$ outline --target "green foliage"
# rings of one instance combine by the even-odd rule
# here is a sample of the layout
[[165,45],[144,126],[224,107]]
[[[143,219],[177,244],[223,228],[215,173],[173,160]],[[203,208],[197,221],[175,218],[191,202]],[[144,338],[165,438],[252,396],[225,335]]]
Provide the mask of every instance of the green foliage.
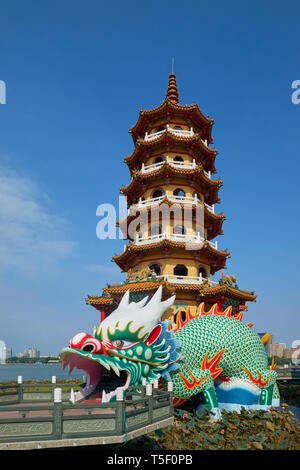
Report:
[[181,410],[176,410],[174,424],[164,429],[162,436],[151,432],[148,436],[155,440],[160,449],[173,450],[281,450],[300,450],[300,428],[294,415],[283,406],[282,410],[273,408],[270,412],[261,411],[247,411],[243,409],[241,413],[233,412],[229,413],[223,412],[222,419],[213,420],[207,412],[198,413]]
[[48,363],[49,360],[58,360],[58,358],[56,357],[43,357],[31,358],[27,356],[17,357],[18,356],[13,356],[13,357],[6,359],[6,363],[22,363],[20,364],[27,363],[34,363],[39,362],[44,363]]

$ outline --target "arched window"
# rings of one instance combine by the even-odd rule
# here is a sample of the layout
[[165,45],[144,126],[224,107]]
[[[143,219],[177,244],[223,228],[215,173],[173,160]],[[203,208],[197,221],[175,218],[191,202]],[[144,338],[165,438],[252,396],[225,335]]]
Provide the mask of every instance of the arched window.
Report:
[[156,198],[160,197],[164,195],[164,190],[160,188],[159,188],[155,190],[154,190],[151,195],[151,198]]
[[158,235],[160,235],[162,232],[162,228],[160,224],[156,223],[156,224],[151,225],[149,229],[149,236]]
[[182,225],[176,225],[173,230],[174,234],[178,234],[183,235],[186,233],[186,230],[184,226]]
[[152,263],[148,266],[151,272],[152,270],[157,276],[161,275],[162,269],[161,265],[158,263]]
[[173,160],[173,161],[178,162],[184,162],[184,159],[180,156],[175,156]]
[[160,155],[161,156],[157,156],[154,160],[155,165],[157,163],[164,162],[165,158],[164,160],[164,156]]
[[160,127],[156,128],[155,132],[159,132],[165,130],[166,128],[166,126],[164,125],[162,126],[158,126]]
[[207,271],[205,267],[204,266],[200,266],[198,269],[198,276],[202,276],[202,278],[207,279],[208,275],[207,277]]
[[174,275],[179,276],[187,276],[188,274],[188,270],[185,265],[179,264],[174,268]]
[[185,193],[184,190],[180,189],[182,188],[178,188],[174,190],[173,193],[176,196],[185,197]]
[[175,130],[183,130],[181,126],[177,125],[172,128]]

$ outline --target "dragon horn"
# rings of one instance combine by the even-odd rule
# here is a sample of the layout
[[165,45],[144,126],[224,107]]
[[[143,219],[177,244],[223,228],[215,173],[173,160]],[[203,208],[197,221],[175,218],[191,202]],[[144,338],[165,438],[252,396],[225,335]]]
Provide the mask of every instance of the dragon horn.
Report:
[[150,296],[147,296],[143,298],[143,299],[136,303],[136,305],[140,308],[142,308],[146,303],[149,297]]
[[155,304],[159,304],[161,302],[162,292],[162,284],[157,290],[149,302],[148,306],[150,307],[151,306],[152,308]]
[[123,296],[119,304],[118,308],[123,308],[128,306],[129,304],[129,302],[130,290],[127,290]]

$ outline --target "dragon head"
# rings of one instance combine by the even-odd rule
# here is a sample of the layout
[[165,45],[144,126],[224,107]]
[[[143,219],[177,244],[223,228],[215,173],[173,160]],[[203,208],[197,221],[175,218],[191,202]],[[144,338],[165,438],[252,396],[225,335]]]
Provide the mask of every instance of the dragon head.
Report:
[[141,385],[143,376],[149,382],[160,377],[170,380],[170,372],[178,369],[178,365],[180,341],[175,339],[173,331],[168,331],[169,321],[160,322],[162,314],[174,303],[175,296],[161,302],[162,290],[162,285],[148,302],[148,296],[137,302],[129,302],[129,289],[124,295],[116,310],[101,322],[94,336],[84,333],[77,334],[70,341],[69,347],[62,349],[59,355],[63,363],[63,367],[69,366],[69,374],[76,367],[86,372],[87,382],[84,388],[80,391],[75,393],[74,402],[96,398],[104,402],[115,401],[118,387],[125,390],[130,386],[136,386]]

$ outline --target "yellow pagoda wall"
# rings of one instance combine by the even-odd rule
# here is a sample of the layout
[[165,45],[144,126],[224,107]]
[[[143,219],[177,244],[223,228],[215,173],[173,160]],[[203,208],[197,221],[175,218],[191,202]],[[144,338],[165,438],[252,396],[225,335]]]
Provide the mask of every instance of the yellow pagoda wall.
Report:
[[184,145],[178,145],[176,146],[172,146],[170,150],[168,152],[164,146],[156,148],[145,157],[144,162],[145,165],[149,165],[154,164],[154,162],[155,158],[161,155],[167,156],[166,155],[170,156],[171,161],[174,157],[179,156],[181,156],[185,162],[192,162],[193,158],[193,155],[189,154],[187,150],[182,146]]
[[195,260],[193,256],[191,251],[182,249],[182,250],[173,251],[167,258],[160,250],[154,249],[149,252],[145,253],[141,261],[136,262],[132,269],[132,273],[137,273],[142,271],[148,267],[152,263],[157,263],[161,264],[162,268],[162,274],[166,274],[173,275],[175,266],[179,264],[183,264],[187,267],[188,271],[188,276],[194,277],[198,277],[198,270],[200,266],[205,267],[209,278],[210,276],[210,265],[208,260],[203,259],[199,260]]

